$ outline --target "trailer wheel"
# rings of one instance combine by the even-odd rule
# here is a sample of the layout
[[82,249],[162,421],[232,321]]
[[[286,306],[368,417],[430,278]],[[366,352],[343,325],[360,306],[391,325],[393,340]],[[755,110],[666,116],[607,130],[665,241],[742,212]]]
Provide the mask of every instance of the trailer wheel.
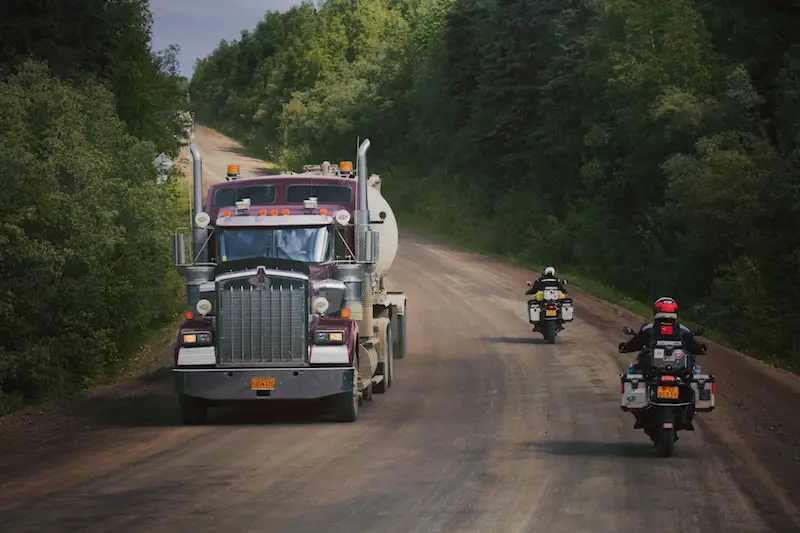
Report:
[[194,425],[207,423],[207,407],[206,403],[203,399],[189,396],[181,395],[179,399],[180,414],[181,420],[184,425]]
[[406,353],[407,337],[407,314],[408,304],[406,300],[404,314],[398,314],[395,318],[398,322],[398,327],[399,333],[393,347],[393,359],[403,359]]

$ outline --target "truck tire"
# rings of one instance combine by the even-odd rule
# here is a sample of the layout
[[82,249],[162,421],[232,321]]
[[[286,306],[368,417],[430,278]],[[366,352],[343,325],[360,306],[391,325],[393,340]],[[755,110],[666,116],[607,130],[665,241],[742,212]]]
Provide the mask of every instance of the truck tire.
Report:
[[406,335],[407,327],[407,313],[408,305],[406,301],[404,313],[403,315],[398,314],[394,319],[398,321],[397,325],[398,329],[398,335],[392,350],[394,359],[403,359],[406,353],[406,349],[407,339]]
[[206,403],[203,399],[189,396],[181,395],[179,399],[180,414],[181,420],[184,425],[195,425],[207,423],[207,407]]
[[386,366],[388,367],[387,378],[387,387],[390,388],[393,382],[393,376],[394,368],[393,364],[394,354],[394,346],[393,341],[392,326],[391,321],[387,327],[386,337],[387,339],[387,345]]
[[378,394],[385,394],[392,383],[393,363],[392,327],[391,320],[387,326],[385,340],[386,338],[386,350],[385,359],[381,364],[383,378],[380,382],[372,385],[374,392]]
[[332,398],[333,416],[336,421],[346,423],[351,423],[356,421],[358,417],[361,400],[357,392],[358,381],[357,376],[354,382],[354,391],[338,394]]

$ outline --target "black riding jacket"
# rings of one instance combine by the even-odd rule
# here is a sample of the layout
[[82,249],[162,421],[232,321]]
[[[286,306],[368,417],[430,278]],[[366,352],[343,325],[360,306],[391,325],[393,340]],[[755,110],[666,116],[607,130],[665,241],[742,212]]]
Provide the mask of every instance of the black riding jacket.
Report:
[[[676,321],[658,319],[653,322],[643,325],[639,332],[631,339],[620,346],[620,352],[633,352],[641,350],[656,340],[680,340],[684,348],[694,354],[700,354],[704,352],[703,346],[698,343],[690,329]],[[662,326],[673,326],[673,334],[666,334],[661,332]]]
[[526,291],[525,295],[530,295],[542,290],[547,287],[556,286],[561,292],[568,293],[562,281],[556,277],[548,275],[546,276],[543,275],[534,281],[530,289]]

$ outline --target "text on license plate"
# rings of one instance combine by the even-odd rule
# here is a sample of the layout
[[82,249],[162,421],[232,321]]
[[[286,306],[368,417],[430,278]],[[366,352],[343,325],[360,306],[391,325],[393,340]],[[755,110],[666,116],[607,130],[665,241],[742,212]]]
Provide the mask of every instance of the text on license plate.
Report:
[[557,315],[557,311],[555,310],[546,310],[546,316],[548,317],[555,316]]
[[275,378],[251,378],[251,390],[274,390],[275,386]]
[[657,398],[662,399],[678,399],[679,395],[679,391],[678,387],[672,386],[658,386],[657,391]]

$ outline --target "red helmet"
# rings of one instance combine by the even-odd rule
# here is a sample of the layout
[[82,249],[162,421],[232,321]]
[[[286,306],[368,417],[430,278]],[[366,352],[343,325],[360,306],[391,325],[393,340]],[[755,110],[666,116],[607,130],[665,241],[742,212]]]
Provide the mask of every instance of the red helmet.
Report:
[[655,301],[653,306],[654,318],[666,318],[677,319],[678,305],[676,301],[669,297],[661,297]]

